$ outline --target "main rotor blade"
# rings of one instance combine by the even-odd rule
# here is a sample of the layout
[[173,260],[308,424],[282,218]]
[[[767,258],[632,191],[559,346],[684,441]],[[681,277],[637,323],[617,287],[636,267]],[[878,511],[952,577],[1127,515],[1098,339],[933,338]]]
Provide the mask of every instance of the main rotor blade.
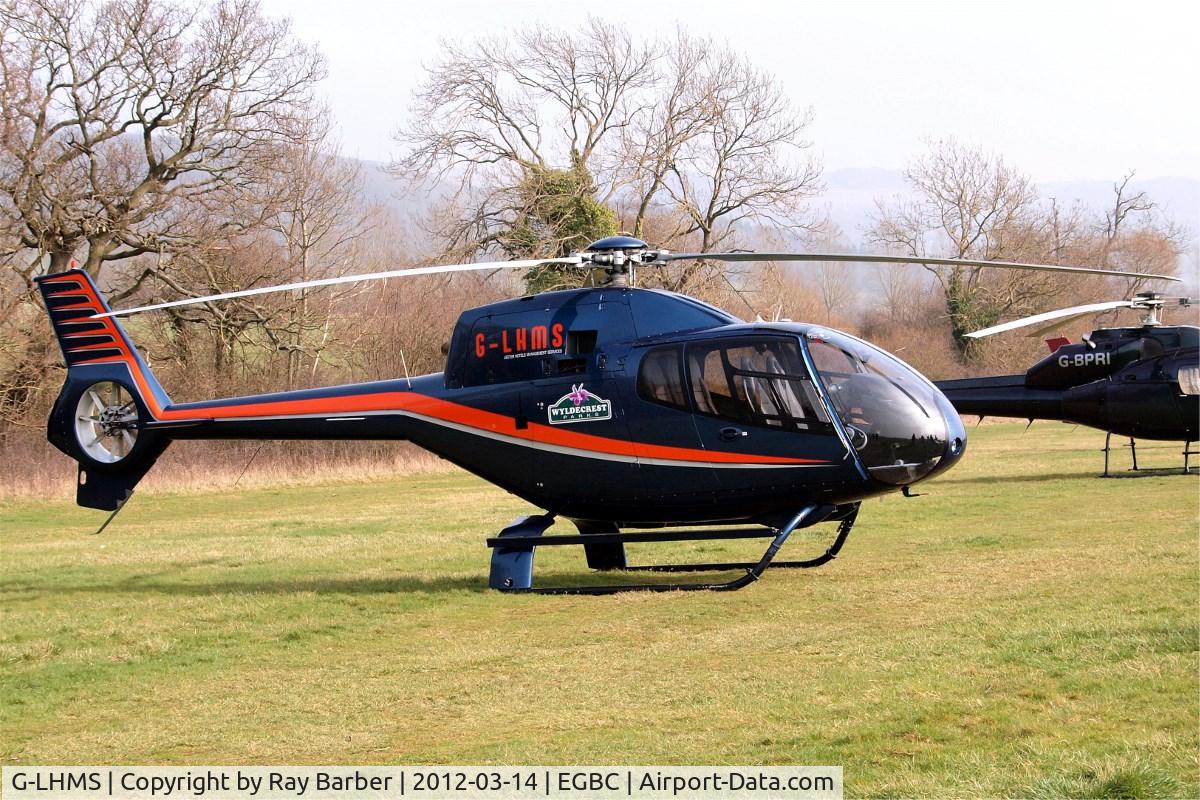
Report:
[[490,262],[411,268],[374,273],[348,275],[230,292],[180,300],[96,314],[91,318],[117,317],[148,311],[293,290],[373,280],[455,272],[500,269],[530,268],[548,264],[559,264],[578,265],[583,261],[576,255],[571,257],[515,261]]
[[1096,312],[1083,312],[1085,313],[1075,314],[1057,319],[1049,323],[1039,325],[1034,329],[1024,331],[1024,335],[1030,338],[1037,339],[1043,339],[1049,334],[1063,331],[1068,326],[1079,320],[1093,316]]
[[967,337],[979,338],[1030,325],[1062,319],[1065,324],[1065,318],[1083,316],[1119,308],[1133,307],[1133,302],[1129,300],[1122,300],[1076,306],[1043,313],[1000,324],[966,334]]
[[699,259],[735,262],[765,261],[842,262],[916,264],[943,266],[980,267],[1102,275],[1164,280],[1178,282],[1179,277],[1090,268],[984,260],[863,254],[825,253],[666,253],[659,256],[660,261]]

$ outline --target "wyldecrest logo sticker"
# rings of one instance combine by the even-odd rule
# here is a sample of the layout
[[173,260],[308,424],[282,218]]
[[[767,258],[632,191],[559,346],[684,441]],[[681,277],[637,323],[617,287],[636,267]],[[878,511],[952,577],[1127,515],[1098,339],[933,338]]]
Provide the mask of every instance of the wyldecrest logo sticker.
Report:
[[555,402],[548,409],[549,424],[560,424],[611,419],[611,402],[587,391],[582,384],[572,386],[572,391]]

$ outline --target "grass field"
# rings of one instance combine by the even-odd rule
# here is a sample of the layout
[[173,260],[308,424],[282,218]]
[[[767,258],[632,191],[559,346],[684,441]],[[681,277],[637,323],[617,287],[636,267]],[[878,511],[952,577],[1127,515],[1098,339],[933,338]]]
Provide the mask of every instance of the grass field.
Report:
[[[1041,422],[1026,434],[1018,424],[974,429],[966,460],[916,498],[867,501],[841,558],[818,571],[776,571],[742,592],[566,597],[504,596],[486,590],[486,537],[529,507],[461,472],[229,492],[139,494],[103,536],[88,536],[104,515],[57,501],[0,504],[2,619],[0,623],[0,756],[5,764],[341,764],[368,763],[721,764],[843,764],[849,796],[1200,797],[1200,496],[1195,475],[1098,480],[1103,434]],[[582,572],[582,554],[539,552],[537,578],[547,583]],[[754,545],[703,546],[633,553],[648,558],[749,556]],[[783,557],[822,551],[831,526],[794,536]],[[1178,465],[1178,444],[1138,447],[1143,465]]]

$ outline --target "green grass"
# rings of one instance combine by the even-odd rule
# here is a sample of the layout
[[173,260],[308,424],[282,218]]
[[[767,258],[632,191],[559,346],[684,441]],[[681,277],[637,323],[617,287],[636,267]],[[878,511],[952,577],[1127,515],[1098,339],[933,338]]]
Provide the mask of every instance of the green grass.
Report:
[[[0,758],[4,764],[479,763],[620,764],[842,764],[851,796],[1200,797],[1200,571],[1197,478],[1174,475],[1099,481],[1101,434],[1045,423],[1024,434],[1021,426],[995,425],[973,430],[967,459],[943,479],[920,487],[925,496],[868,501],[841,558],[817,571],[775,572],[742,592],[566,597],[504,596],[485,590],[488,556],[482,540],[529,507],[472,477],[454,472],[374,482],[208,493],[138,495],[103,536],[88,536],[104,515],[62,503],[1,504]],[[637,558],[750,556],[753,544],[704,545],[634,552]],[[539,552],[538,577],[547,583],[583,573],[581,553]],[[822,551],[831,526],[794,536],[783,557]],[[1179,445],[1140,446],[1143,465],[1176,465]]]

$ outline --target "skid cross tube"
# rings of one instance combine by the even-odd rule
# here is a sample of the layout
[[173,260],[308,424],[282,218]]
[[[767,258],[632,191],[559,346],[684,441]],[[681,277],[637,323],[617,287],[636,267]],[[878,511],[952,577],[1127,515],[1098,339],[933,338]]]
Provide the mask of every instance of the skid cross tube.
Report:
[[[774,569],[802,569],[819,567],[836,558],[845,543],[857,517],[858,509],[856,506],[840,523],[835,539],[825,553],[811,559],[784,561],[770,561],[770,567]],[[692,564],[635,565],[626,567],[627,571],[662,572],[719,571],[753,567],[756,562],[731,562],[719,563]]]
[[577,535],[528,536],[524,537],[505,536],[487,539],[487,546],[492,547],[553,546],[587,544],[601,544],[692,541],[752,538],[769,538],[776,535],[776,530],[764,527],[722,530],[658,531],[642,533],[608,533]]
[[[488,539],[488,545],[494,549],[490,587],[507,592],[546,594],[601,595],[632,591],[734,591],[755,582],[771,565],[795,568],[815,567],[832,560],[844,544],[857,515],[857,505],[842,519],[834,542],[823,555],[805,561],[773,562],[779,550],[795,530],[821,522],[837,511],[835,506],[813,504],[803,508],[781,528],[741,528],[721,530],[659,531],[644,533],[596,533],[577,536],[540,536],[552,523],[552,517],[526,517],[509,526],[499,537]],[[758,561],[711,564],[678,564],[624,567],[626,571],[695,572],[740,569],[745,570],[744,574],[725,582],[700,582],[665,584],[636,584],[593,586],[533,587],[532,582],[533,549],[541,545],[596,544],[759,538],[771,537],[771,541]]]

